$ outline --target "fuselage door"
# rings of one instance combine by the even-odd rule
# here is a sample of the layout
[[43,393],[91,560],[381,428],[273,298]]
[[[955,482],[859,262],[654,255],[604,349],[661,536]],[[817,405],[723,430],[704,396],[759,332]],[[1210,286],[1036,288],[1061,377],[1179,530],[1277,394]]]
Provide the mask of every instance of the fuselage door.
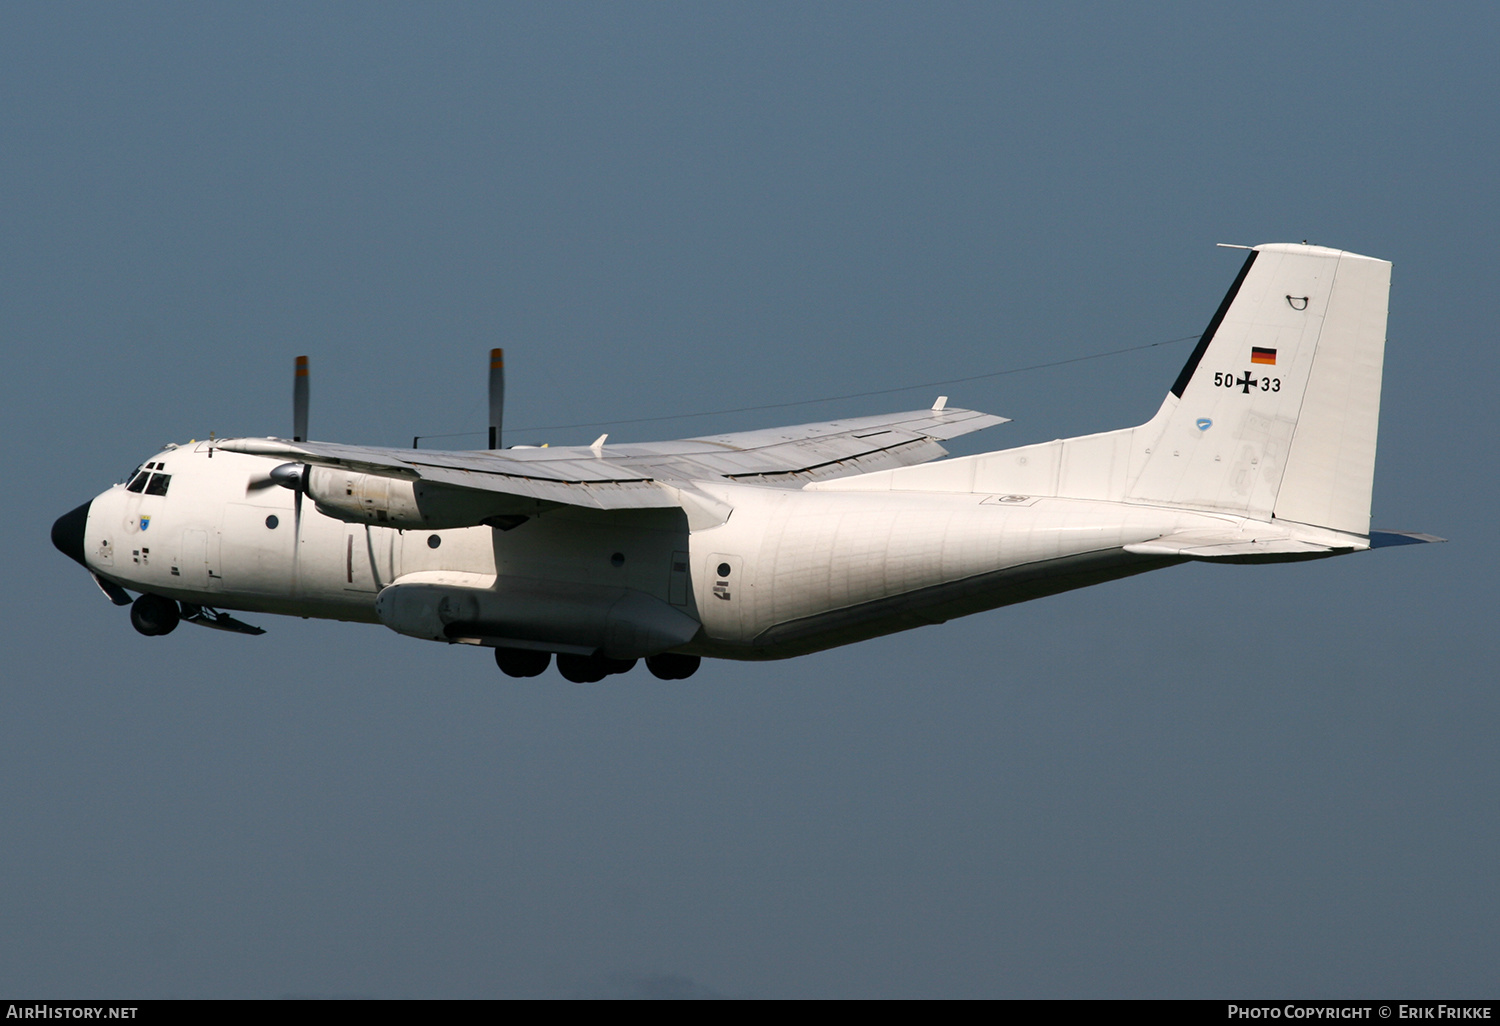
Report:
[[744,578],[743,559],[738,555],[722,553],[710,553],[704,566],[704,583],[698,613],[712,634],[737,638],[741,629],[749,596]]
[[221,579],[214,569],[210,558],[209,547],[210,539],[207,531],[191,529],[182,533],[180,564],[183,587],[199,591],[217,590]]

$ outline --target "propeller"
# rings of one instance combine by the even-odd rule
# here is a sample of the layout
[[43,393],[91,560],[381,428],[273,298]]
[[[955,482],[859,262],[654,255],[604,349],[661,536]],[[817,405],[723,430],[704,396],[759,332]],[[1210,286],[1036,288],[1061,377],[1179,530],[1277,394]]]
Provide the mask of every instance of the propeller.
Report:
[[[293,407],[293,441],[298,443],[307,441],[307,429],[309,402],[309,359],[306,355],[295,357]],[[274,486],[286,487],[298,492],[298,511],[300,520],[300,494],[303,469],[300,464],[290,463],[274,467],[267,476],[249,479],[246,486],[246,495]]]
[[304,442],[308,440],[307,428],[309,403],[309,362],[306,355],[295,357],[295,368],[293,406],[293,442]]
[[247,492],[273,486],[279,486],[294,491],[293,543],[293,583],[294,590],[299,582],[301,535],[301,523],[304,497],[307,491],[308,465],[295,462],[288,462],[273,467],[265,478],[252,480],[247,486]]
[[308,466],[301,464],[284,464],[272,469],[270,476],[279,484],[294,489],[293,556],[293,591],[300,589],[300,573],[301,523],[304,497],[307,489]]
[[300,582],[301,523],[304,497],[307,487],[308,465],[296,462],[278,464],[263,476],[250,478],[246,484],[246,495],[273,487],[284,487],[294,492],[293,541],[293,593],[295,594]]
[[[308,466],[296,463],[277,465],[269,472],[270,482],[294,490],[293,559],[293,586],[295,590],[300,582],[301,522],[304,496],[306,492]],[[295,357],[295,368],[293,404],[293,441],[298,443],[308,441],[309,381],[309,361],[307,355]]]
[[[293,591],[297,590],[300,580],[301,522],[308,467],[296,462],[281,464],[271,469],[265,478],[253,479],[247,484],[247,493],[273,486],[286,487],[294,492],[293,548]],[[308,441],[309,385],[309,358],[305,355],[295,357],[293,403],[293,442],[301,443]]]
[[493,450],[501,448],[501,432],[503,420],[505,375],[504,368],[504,350],[500,348],[492,348],[490,352],[488,449]]
[[306,465],[299,463],[285,463],[275,467],[268,473],[268,482],[300,492],[304,490],[303,484],[306,470]]
[[300,463],[290,462],[275,466],[263,477],[251,478],[246,485],[247,493],[259,491],[275,486],[284,487],[299,493],[303,491],[306,466]]

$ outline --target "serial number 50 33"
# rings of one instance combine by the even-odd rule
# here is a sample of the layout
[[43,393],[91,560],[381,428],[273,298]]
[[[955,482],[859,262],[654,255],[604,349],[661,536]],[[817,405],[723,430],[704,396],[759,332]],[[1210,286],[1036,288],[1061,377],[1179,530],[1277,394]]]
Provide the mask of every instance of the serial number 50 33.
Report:
[[1280,378],[1262,377],[1257,379],[1248,374],[1237,376],[1232,372],[1228,373],[1216,372],[1214,376],[1214,386],[1219,387],[1231,388],[1238,387],[1246,394],[1254,388],[1264,392],[1279,392],[1281,385]]

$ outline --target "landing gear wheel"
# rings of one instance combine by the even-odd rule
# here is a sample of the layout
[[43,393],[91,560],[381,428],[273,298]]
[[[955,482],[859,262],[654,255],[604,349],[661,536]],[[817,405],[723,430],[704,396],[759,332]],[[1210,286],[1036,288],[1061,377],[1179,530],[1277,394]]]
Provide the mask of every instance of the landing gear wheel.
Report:
[[137,631],[146,636],[159,636],[169,634],[180,622],[180,609],[175,601],[151,594],[142,594],[132,605],[130,615],[132,624]]
[[508,676],[519,678],[529,678],[539,676],[547,669],[551,661],[551,653],[542,651],[497,647],[494,651],[495,660],[499,668]]
[[601,680],[609,673],[602,661],[593,656],[584,656],[573,654],[559,654],[557,658],[557,669],[564,678],[574,683],[593,683]]
[[560,673],[564,678],[575,683],[595,683],[610,675],[627,673],[634,667],[638,660],[634,658],[626,659],[614,659],[597,652],[589,656],[561,654],[557,658],[557,666]]
[[646,657],[647,668],[656,677],[663,680],[676,680],[690,678],[701,665],[701,657],[674,653],[662,653]]

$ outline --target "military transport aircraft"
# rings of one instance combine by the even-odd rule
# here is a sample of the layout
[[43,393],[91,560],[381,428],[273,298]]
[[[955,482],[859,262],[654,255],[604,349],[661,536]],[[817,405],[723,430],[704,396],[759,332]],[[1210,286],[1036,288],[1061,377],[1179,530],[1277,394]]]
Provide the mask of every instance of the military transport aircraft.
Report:
[[927,410],[650,444],[499,448],[504,357],[493,352],[490,448],[482,451],[407,450],[306,441],[306,360],[299,357],[293,438],[228,438],[165,447],[119,484],[56,520],[55,546],[87,569],[143,635],[167,635],[180,621],[259,635],[226,609],[377,623],[414,638],[492,648],[501,671],[520,678],[539,675],[554,657],[564,678],[581,683],[628,671],[640,658],[659,679],[685,679],[703,658],[772,659],[791,657],[1192,560],[1251,564],[1315,559],[1387,545],[1439,540],[1426,535],[1369,530],[1390,272],[1389,262],[1303,243],[1254,247],[1154,418],[1136,427],[946,460],[940,441],[1004,422],[1002,418],[936,404]]

